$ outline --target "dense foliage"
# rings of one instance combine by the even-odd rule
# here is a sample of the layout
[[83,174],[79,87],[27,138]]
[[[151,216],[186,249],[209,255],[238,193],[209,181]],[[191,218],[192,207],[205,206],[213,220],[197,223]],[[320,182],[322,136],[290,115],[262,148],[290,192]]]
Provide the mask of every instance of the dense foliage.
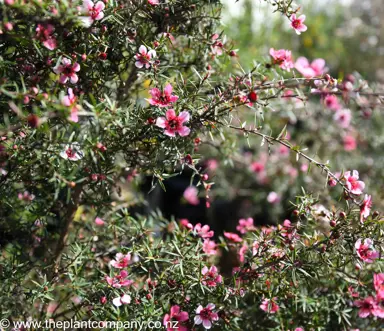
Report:
[[[145,0],[103,1],[6,0],[1,4],[0,41],[0,198],[0,317],[15,321],[69,320],[161,322],[167,330],[353,330],[379,330],[384,317],[384,274],[382,262],[384,227],[382,213],[370,209],[383,206],[379,180],[383,178],[381,149],[383,145],[381,107],[383,95],[381,85],[370,85],[357,73],[339,81],[328,74],[325,59],[309,60],[288,50],[271,48],[246,71],[238,63],[239,53],[220,30],[221,2],[211,0]],[[202,206],[208,225],[172,215],[169,220],[150,206],[151,196],[176,176],[188,174],[188,183],[181,200],[171,202],[189,207]],[[306,33],[308,20],[293,1],[270,0],[271,9],[279,13],[297,35]],[[222,226],[224,215],[233,206],[221,207],[222,199],[237,200],[236,225]],[[370,155],[364,168],[356,170],[354,161],[344,162],[354,152],[356,160]]]

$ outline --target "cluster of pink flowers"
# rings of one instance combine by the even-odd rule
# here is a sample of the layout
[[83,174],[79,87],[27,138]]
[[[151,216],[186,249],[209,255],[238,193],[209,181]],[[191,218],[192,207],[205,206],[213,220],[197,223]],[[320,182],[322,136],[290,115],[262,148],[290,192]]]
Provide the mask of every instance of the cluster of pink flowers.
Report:
[[273,48],[269,49],[269,53],[273,60],[273,64],[277,64],[281,68],[284,70],[290,71],[290,69],[294,68],[294,64],[292,59],[292,55],[291,51],[283,49],[277,50]]
[[260,308],[264,311],[268,313],[274,314],[275,313],[279,310],[279,307],[275,300],[278,298],[268,299],[266,297],[266,300],[265,298],[260,306]]
[[236,230],[240,232],[242,234],[244,234],[250,231],[255,231],[254,222],[253,218],[248,218],[246,219],[240,219],[239,222],[238,227],[237,225]]
[[55,29],[53,25],[49,24],[38,24],[36,30],[36,39],[37,39],[42,42],[42,43],[46,48],[50,50],[54,50],[57,46],[57,42],[53,35]]
[[355,301],[354,304],[356,307],[360,308],[358,315],[362,318],[366,318],[372,315],[373,316],[383,319],[384,317],[384,272],[379,274],[374,274],[373,278],[374,286],[375,292],[376,290],[375,296],[369,296],[364,299]]

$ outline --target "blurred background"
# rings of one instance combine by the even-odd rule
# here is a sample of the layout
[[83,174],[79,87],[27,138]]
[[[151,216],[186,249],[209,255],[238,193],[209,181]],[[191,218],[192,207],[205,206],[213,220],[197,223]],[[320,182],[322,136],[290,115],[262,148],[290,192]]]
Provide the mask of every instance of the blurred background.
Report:
[[231,39],[235,41],[235,46],[240,52],[240,62],[245,68],[249,68],[255,58],[267,54],[270,47],[277,49],[291,49],[295,57],[304,56],[310,59],[319,58],[324,58],[333,76],[341,78],[347,73],[358,72],[368,80],[384,82],[384,6],[383,0],[300,0],[295,2],[302,7],[300,12],[307,16],[305,23],[308,27],[307,31],[300,36],[293,33],[286,19],[277,13],[272,13],[270,6],[266,1],[256,0],[224,0],[225,6],[223,23],[225,34]]

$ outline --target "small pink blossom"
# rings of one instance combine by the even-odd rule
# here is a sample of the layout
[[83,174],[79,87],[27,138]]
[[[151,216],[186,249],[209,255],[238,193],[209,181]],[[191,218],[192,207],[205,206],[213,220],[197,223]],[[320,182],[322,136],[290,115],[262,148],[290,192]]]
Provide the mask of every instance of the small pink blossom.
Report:
[[374,274],[373,277],[374,289],[375,287],[376,292],[383,291],[384,291],[384,273],[380,273],[378,274]]
[[207,239],[205,239],[203,243],[203,250],[205,254],[210,255],[216,255],[217,251],[216,249],[217,245],[214,241]]
[[351,135],[348,135],[343,138],[343,142],[344,150],[347,151],[352,151],[356,149],[357,145],[356,139]]
[[236,230],[243,234],[247,233],[247,232],[255,230],[254,223],[254,222],[253,218],[249,218],[245,219],[240,219],[237,228],[236,226]]
[[131,261],[131,254],[127,254],[125,255],[121,253],[117,253],[115,257],[115,260],[112,260],[110,261],[110,265],[116,268],[122,269],[128,266]]
[[325,60],[323,59],[316,59],[311,63],[309,63],[308,59],[304,57],[299,57],[295,63],[295,68],[306,78],[311,78],[321,76],[325,73],[326,70],[325,65]]
[[244,243],[241,247],[238,252],[239,257],[239,261],[242,263],[244,263],[245,259],[245,255],[248,249],[248,246]]
[[71,113],[68,119],[73,122],[77,123],[78,121],[78,109],[76,105],[77,97],[74,95],[73,90],[72,88],[68,88],[68,95],[65,95],[61,100],[61,102],[64,106],[71,107]]
[[202,284],[207,286],[210,287],[216,287],[218,283],[219,284],[222,283],[222,276],[219,274],[217,269],[216,266],[212,266],[209,268],[206,266],[205,265],[201,271],[202,275]]
[[151,94],[152,98],[148,100],[151,105],[162,107],[167,107],[178,100],[178,96],[174,95],[172,95],[172,91],[173,89],[171,85],[172,84],[167,84],[164,89],[162,93],[158,88],[155,88],[151,89],[149,93]]
[[272,47],[269,51],[270,56],[272,57],[273,61],[274,64],[278,64],[280,68],[289,72],[291,68],[294,68],[294,64],[292,58],[291,51],[283,49],[277,50],[273,49]]
[[365,219],[369,216],[372,205],[372,196],[370,195],[365,194],[364,200],[363,201],[360,207],[360,222],[362,222],[363,223]]
[[341,128],[348,128],[352,119],[351,112],[349,109],[341,109],[336,112],[333,118],[338,124]]
[[129,304],[131,302],[131,298],[130,295],[124,294],[123,296],[117,297],[112,300],[113,305],[116,305],[114,306],[119,307],[123,305]]
[[272,204],[276,204],[280,202],[281,198],[280,197],[276,192],[273,191],[269,193],[267,197],[267,201]]
[[196,310],[196,314],[198,314],[194,317],[194,321],[196,325],[198,325],[202,324],[205,329],[210,329],[212,326],[213,322],[218,321],[219,317],[217,313],[215,311],[214,313],[215,305],[211,303],[209,303],[204,309],[200,304]]
[[160,4],[159,0],[148,0],[148,3],[152,5],[153,6],[155,6]]
[[172,108],[166,111],[166,117],[158,117],[156,121],[156,125],[161,128],[165,129],[164,134],[174,138],[177,132],[182,137],[189,135],[190,131],[191,130],[187,127],[183,124],[189,121],[190,115],[187,111],[183,111],[177,116]]
[[363,240],[365,241],[363,242],[362,243],[362,239],[358,239],[355,244],[355,246],[356,252],[360,259],[367,263],[373,263],[375,259],[379,258],[379,252],[376,251],[373,245],[373,241],[369,238],[367,238]]
[[90,0],[83,0],[82,13],[86,16],[81,16],[80,19],[83,23],[84,25],[88,27],[93,24],[94,20],[101,20],[104,16],[104,14],[103,9],[104,11],[105,6],[104,2],[100,1],[99,1],[95,4]]
[[363,181],[359,181],[359,175],[358,171],[354,170],[353,170],[351,175],[351,171],[347,171],[344,175],[344,180],[345,178],[347,188],[354,194],[358,195],[362,194],[365,187],[365,183]]
[[75,142],[70,145],[66,145],[63,151],[60,152],[60,156],[65,159],[67,159],[73,161],[77,161],[83,158],[84,157],[84,153],[80,150],[80,145],[76,142]]
[[333,94],[329,94],[324,97],[324,105],[328,108],[332,110],[336,111],[340,109],[341,109],[341,105],[337,96]]
[[94,223],[96,224],[94,225],[100,226],[104,226],[105,224],[104,219],[103,221],[100,217],[96,217]]
[[183,194],[184,199],[190,204],[193,205],[198,205],[200,201],[199,202],[198,193],[198,189],[194,186],[190,186],[186,188]]
[[69,79],[72,84],[76,84],[78,81],[78,75],[75,73],[80,71],[80,66],[77,62],[73,64],[72,64],[71,60],[66,58],[62,58],[61,62],[62,64],[55,67],[53,70],[56,74],[60,74],[59,82],[62,84],[66,84]]
[[290,18],[292,28],[295,30],[298,35],[299,35],[307,30],[307,26],[303,23],[305,21],[306,17],[305,15],[302,15],[298,17],[297,18],[296,14],[292,14]]
[[116,288],[120,288],[129,286],[133,284],[133,281],[131,280],[126,279],[128,276],[128,272],[124,270],[122,270],[119,275],[112,277],[106,276],[105,278],[108,284],[113,287]]
[[236,233],[226,232],[224,230],[224,236],[229,240],[236,243],[242,242],[242,238],[238,235]]
[[[177,305],[173,305],[170,310],[170,313],[165,315],[163,320],[163,324],[166,328],[167,331],[188,331],[188,328],[182,323],[188,321],[189,317],[189,316],[188,312],[182,311],[181,312],[181,308]],[[171,327],[173,326],[171,322],[175,322],[176,321],[178,322],[176,327]]]
[[154,57],[155,59],[156,55],[156,51],[154,50],[150,50],[148,51],[146,46],[142,45],[141,45],[139,49],[139,54],[138,52],[135,56],[136,63],[135,61],[135,66],[138,68],[142,68],[145,66],[146,69],[149,69],[152,63]]
[[356,307],[360,308],[358,313],[359,317],[364,318],[371,316],[369,315],[376,316],[377,316],[377,304],[374,298],[370,296],[362,300],[357,300],[353,303]]
[[271,299],[264,299],[261,305],[260,304],[260,308],[264,311],[268,313],[274,314],[275,313],[279,310],[279,308],[278,304],[274,301],[278,298],[275,298]]
[[35,195],[31,194],[27,191],[22,192],[24,193],[18,193],[18,199],[21,200],[25,201],[29,201],[29,202],[35,199]]
[[201,226],[201,223],[197,223],[194,228],[194,232],[202,238],[204,239],[211,238],[214,236],[214,231],[210,230],[210,227],[207,225]]
[[41,41],[46,48],[50,50],[54,50],[57,46],[57,42],[56,40],[52,35],[55,29],[53,25],[49,24],[43,25],[45,24],[38,24],[36,30],[36,38]]
[[193,226],[189,221],[188,219],[181,219],[179,222],[180,226],[186,228],[190,230],[193,230]]

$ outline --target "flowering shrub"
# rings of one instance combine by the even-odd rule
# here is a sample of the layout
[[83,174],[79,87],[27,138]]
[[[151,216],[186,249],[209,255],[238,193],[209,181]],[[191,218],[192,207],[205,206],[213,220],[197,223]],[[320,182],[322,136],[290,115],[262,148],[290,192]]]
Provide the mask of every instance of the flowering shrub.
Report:
[[[357,126],[362,117],[380,120],[378,110],[383,96],[356,75],[340,81],[330,76],[323,58],[312,61],[300,57],[295,61],[291,50],[272,49],[248,72],[241,71],[236,63],[238,52],[219,30],[221,2],[206,0],[164,1],[147,0],[123,1],[44,1],[3,0],[0,28],[2,34],[0,100],[2,109],[0,127],[0,242],[1,316],[11,320],[52,319],[161,321],[166,330],[264,330],[379,329],[384,316],[383,269],[383,220],[381,214],[370,209],[380,202],[371,191],[366,170],[362,176],[353,167],[331,169],[331,164],[319,161],[323,155],[335,156],[339,150],[318,150],[318,157],[311,157],[296,143],[304,141],[315,149],[326,144],[322,139],[341,136],[345,152],[356,149]],[[158,212],[144,210],[147,204],[135,188],[140,176],[150,176],[152,188],[165,186],[169,177],[189,171],[192,177],[182,194],[184,204],[212,209],[223,194],[227,197],[268,185],[265,201],[275,207],[271,214],[283,222],[261,226],[250,209],[244,208],[234,227],[216,231],[220,218],[209,224],[193,224],[187,219],[166,219]],[[290,2],[273,0],[273,8],[282,14],[298,35],[307,29],[298,6]],[[320,190],[321,184],[328,184],[330,191],[318,197],[306,190],[284,197],[301,173],[308,173],[314,165],[312,188]],[[310,145],[307,137],[327,126],[334,128]],[[282,217],[281,202],[286,203],[288,217]],[[282,173],[290,179],[286,182],[277,176]]]

